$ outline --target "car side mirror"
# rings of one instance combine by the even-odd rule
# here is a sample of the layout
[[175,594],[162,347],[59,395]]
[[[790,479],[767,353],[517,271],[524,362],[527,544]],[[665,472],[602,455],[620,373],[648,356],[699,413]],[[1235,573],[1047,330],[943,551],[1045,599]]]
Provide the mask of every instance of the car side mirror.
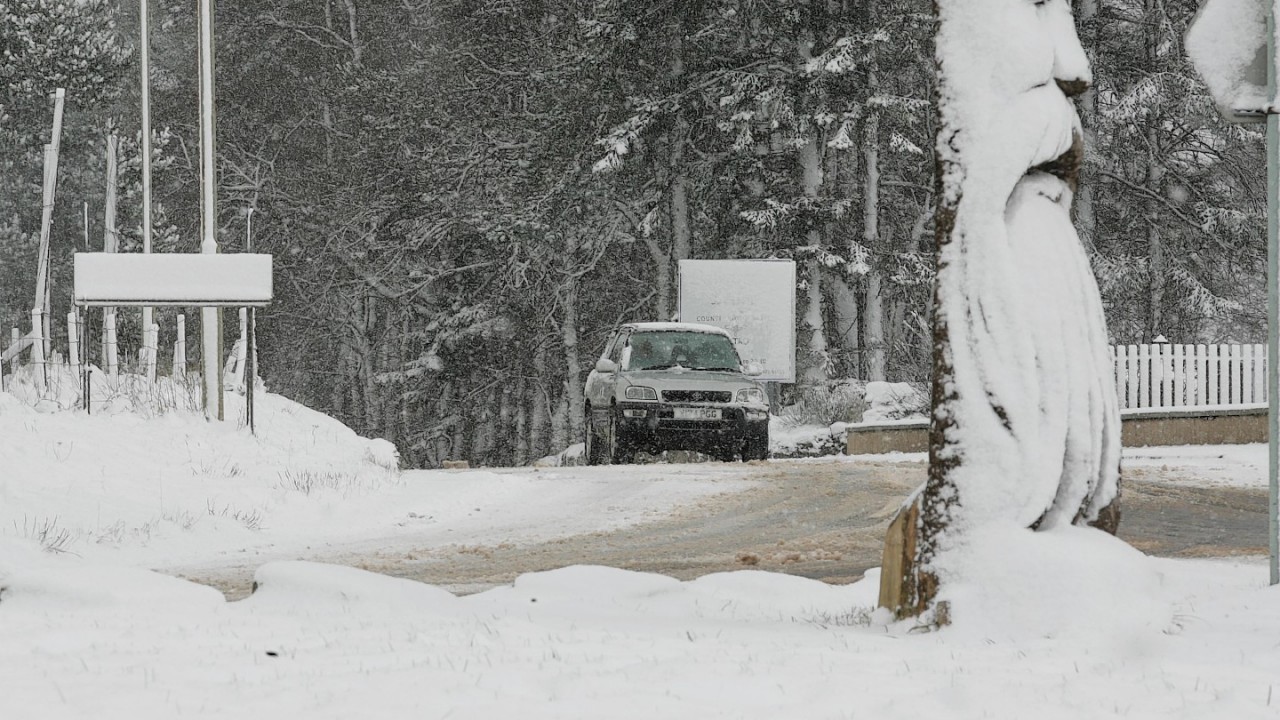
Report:
[[595,365],[595,370],[600,373],[609,374],[616,372],[618,366],[613,361],[607,358],[600,358]]
[[763,369],[759,363],[753,362],[748,362],[743,367],[743,374],[748,376],[755,377],[763,374]]

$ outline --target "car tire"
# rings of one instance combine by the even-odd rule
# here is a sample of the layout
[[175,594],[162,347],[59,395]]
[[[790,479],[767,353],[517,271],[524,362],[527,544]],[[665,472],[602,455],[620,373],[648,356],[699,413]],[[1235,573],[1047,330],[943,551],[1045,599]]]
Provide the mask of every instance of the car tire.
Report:
[[600,465],[605,463],[604,448],[595,430],[595,424],[591,407],[587,406],[585,414],[584,431],[584,454],[587,465]]
[[769,457],[769,440],[767,432],[756,435],[748,436],[744,443],[743,452],[743,457],[744,461],[758,460],[767,460]]
[[610,414],[608,456],[612,464],[631,464],[634,459],[634,448],[619,422],[618,411],[615,407]]

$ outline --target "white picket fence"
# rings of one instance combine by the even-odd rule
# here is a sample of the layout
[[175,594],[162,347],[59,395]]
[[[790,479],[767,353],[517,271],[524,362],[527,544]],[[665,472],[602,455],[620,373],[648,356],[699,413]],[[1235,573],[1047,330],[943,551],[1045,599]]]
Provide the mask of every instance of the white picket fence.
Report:
[[1267,403],[1266,371],[1267,361],[1266,346],[1261,344],[1229,345],[1187,345],[1160,343],[1156,344],[1112,346],[1117,387],[1121,408],[1143,408],[1238,405]]

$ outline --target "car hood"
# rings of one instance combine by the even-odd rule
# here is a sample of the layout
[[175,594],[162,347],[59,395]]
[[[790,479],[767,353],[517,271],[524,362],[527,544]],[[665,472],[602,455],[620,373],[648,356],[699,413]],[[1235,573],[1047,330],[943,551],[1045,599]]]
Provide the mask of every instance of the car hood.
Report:
[[647,370],[624,372],[623,377],[630,383],[640,385],[649,385],[665,389],[703,389],[713,387],[728,389],[732,387],[754,386],[756,383],[751,378],[736,372],[685,370]]

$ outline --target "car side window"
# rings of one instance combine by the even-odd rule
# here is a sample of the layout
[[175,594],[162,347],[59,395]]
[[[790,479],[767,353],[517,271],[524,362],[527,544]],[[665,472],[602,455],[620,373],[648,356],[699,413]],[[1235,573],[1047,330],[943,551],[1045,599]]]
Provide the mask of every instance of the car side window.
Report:
[[619,340],[621,336],[621,332],[612,336],[607,343],[600,357],[612,359],[614,355],[615,349],[619,344]]
[[630,333],[625,332],[620,334],[615,338],[615,342],[609,348],[608,358],[620,366],[624,347],[625,347]]

